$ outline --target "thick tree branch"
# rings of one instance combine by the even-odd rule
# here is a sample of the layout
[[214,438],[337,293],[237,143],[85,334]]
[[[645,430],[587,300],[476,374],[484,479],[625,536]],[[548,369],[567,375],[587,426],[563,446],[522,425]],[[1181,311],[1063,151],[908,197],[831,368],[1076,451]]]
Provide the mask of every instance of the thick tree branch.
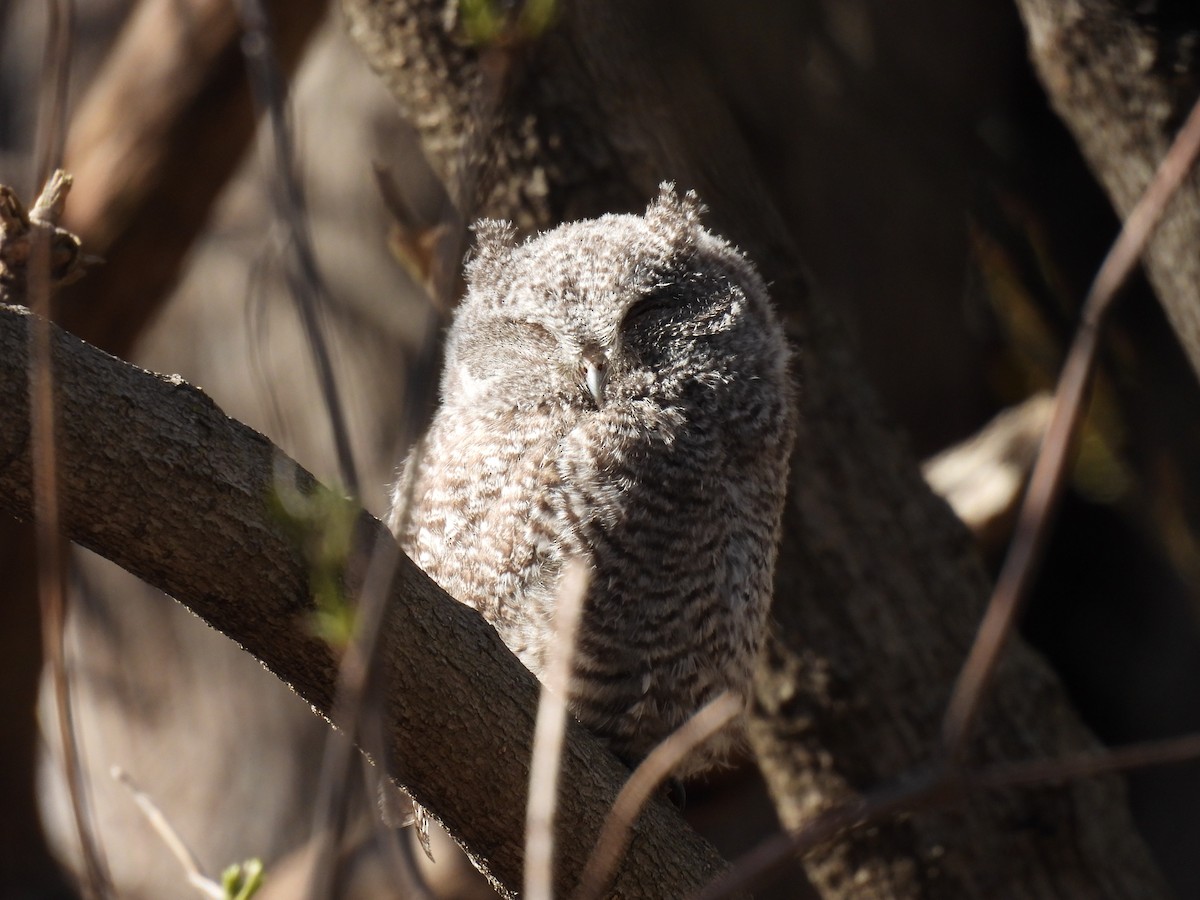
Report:
[[[241,160],[255,132],[257,119],[240,44],[242,30],[235,5],[227,0],[144,0],[138,3],[108,59],[71,119],[64,164],[78,182],[63,224],[81,237],[89,253],[103,257],[107,263],[92,273],[85,288],[65,294],[57,320],[74,333],[112,353],[126,355],[174,286],[184,257],[207,220],[210,207]],[[292,0],[269,3],[281,65],[288,74],[295,70],[308,41],[328,10],[328,0]]]
[[[786,825],[797,827],[820,811],[924,763],[934,754],[945,701],[988,594],[986,579],[961,523],[930,492],[898,436],[884,418],[835,316],[805,289],[802,263],[743,142],[735,121],[686,44],[687,4],[564,0],[558,23],[547,34],[474,48],[462,41],[438,0],[343,0],[352,31],[423,137],[427,154],[468,217],[506,216],[526,228],[551,226],[561,219],[641,207],[664,177],[696,190],[712,208],[710,221],[748,251],[772,286],[775,298],[802,343],[803,408],[777,583],[775,636],[760,668],[759,703],[752,739]],[[1159,896],[1164,890],[1130,822],[1119,783],[1111,780],[1000,798],[976,798],[965,808],[938,812],[841,839],[808,860],[812,879],[829,897]],[[1010,653],[988,707],[978,756],[993,759],[1056,755],[1093,745],[1053,676],[1034,655],[1019,646]]]
[[[331,715],[337,667],[334,651],[312,632],[309,564],[271,498],[322,492],[315,479],[257,433],[224,415],[202,392],[184,383],[130,366],[56,329],[54,355],[61,420],[59,449],[64,527],[71,539],[111,559],[169,594],[245,648],[325,716]],[[478,615],[447,597],[407,559],[400,555],[379,642],[381,709],[391,754],[387,764],[413,796],[441,817],[450,832],[501,885],[520,885],[523,826],[530,746],[538,694],[535,681]],[[566,896],[574,889],[605,815],[628,773],[582,729],[572,724],[563,763],[556,852],[556,894]],[[674,897],[698,888],[722,868],[722,860],[668,807],[659,801],[648,809],[614,888],[624,897]],[[17,307],[0,307],[0,507],[26,519],[31,513],[27,353],[30,313]],[[389,532],[367,513],[358,510],[353,558],[338,574],[353,597],[372,547],[395,548]]]

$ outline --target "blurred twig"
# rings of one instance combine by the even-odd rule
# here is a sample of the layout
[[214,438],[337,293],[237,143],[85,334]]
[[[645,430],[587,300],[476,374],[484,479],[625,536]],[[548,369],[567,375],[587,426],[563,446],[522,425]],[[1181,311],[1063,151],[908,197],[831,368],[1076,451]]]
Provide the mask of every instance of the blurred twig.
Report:
[[578,632],[588,585],[588,570],[582,561],[576,560],[567,565],[558,589],[555,606],[554,633],[549,644],[549,656],[543,676],[530,765],[530,782],[526,811],[524,897],[528,900],[551,900],[553,893],[554,818],[568,711],[567,707]]
[[638,766],[624,786],[605,821],[582,876],[574,900],[598,900],[603,894],[627,846],[633,826],[648,800],[687,755],[715,734],[743,709],[741,700],[728,692],[721,694],[697,711],[679,728],[662,741]]
[[[377,537],[368,556],[367,570],[355,609],[353,636],[339,660],[332,717],[340,724],[342,733],[329,733],[314,803],[313,860],[306,895],[316,900],[333,895],[339,844],[345,822],[346,798],[354,770],[355,747],[353,742],[362,740],[362,718],[372,663],[378,644],[385,607],[401,556],[399,548],[390,533],[380,533]],[[420,875],[407,864],[409,858],[401,857],[401,864],[406,866],[403,877],[420,886]],[[382,770],[387,763],[381,758],[378,764]]]
[[[70,0],[53,0],[46,4],[48,23],[43,61],[37,138],[34,151],[36,160],[36,184],[49,185],[53,171],[61,166],[68,104],[69,75],[75,16],[74,3]],[[55,219],[61,216],[62,208],[59,197],[48,197],[43,209],[49,213],[52,209]],[[43,206],[40,197],[37,206]]]
[[940,805],[975,790],[1005,790],[1101,776],[1140,768],[1200,761],[1200,733],[1177,738],[1082,754],[1055,760],[1031,760],[993,764],[974,771],[941,766],[913,774],[893,784],[824,811],[805,826],[789,834],[777,834],[734,862],[729,872],[693,896],[691,900],[720,900],[751,888],[792,857],[808,852],[846,831],[875,824],[888,817]]
[[286,108],[287,84],[275,52],[271,21],[261,0],[237,0],[244,32],[241,45],[247,61],[253,93],[257,106],[267,114],[273,151],[272,191],[278,217],[286,226],[290,259],[285,272],[311,353],[332,433],[340,476],[346,490],[354,497],[361,496],[360,483],[351,447],[348,428],[321,317],[331,301],[318,267],[310,235],[306,200],[298,174],[291,130]]
[[869,795],[837,805],[819,814],[803,827],[793,832],[778,834],[764,841],[752,850],[734,861],[729,871],[692,896],[691,900],[716,900],[737,895],[750,889],[793,856],[802,854],[852,828],[880,821],[890,815],[913,808],[943,790],[944,782],[927,773],[903,786],[876,790]]
[[51,678],[64,773],[83,863],[83,890],[89,898],[107,898],[113,894],[103,854],[91,818],[74,719],[65,650],[68,544],[62,529],[59,484],[58,410],[55,398],[55,375],[51,356],[50,305],[55,282],[55,253],[63,243],[58,225],[72,179],[59,169],[66,116],[74,11],[72,0],[56,0],[48,5],[47,47],[43,59],[42,93],[35,150],[39,183],[45,186],[29,213],[28,257],[25,281],[29,305],[38,314],[30,333],[29,364],[29,399],[38,596],[41,612],[43,651]]
[[943,724],[943,740],[949,757],[957,758],[963,750],[997,664],[1037,568],[1052,523],[1078,426],[1082,417],[1095,364],[1100,332],[1118,291],[1133,270],[1165,208],[1194,163],[1200,148],[1200,104],[1198,100],[1144,193],[1129,216],[1099,270],[1084,301],[1081,319],[1058,383],[1053,413],[1018,516],[1015,535],[973,644],[949,701]]
[[193,854],[153,800],[135,784],[130,776],[120,767],[115,765],[110,768],[110,776],[128,789],[132,798],[156,833],[161,837],[167,848],[183,869],[189,883],[206,896],[219,900],[224,900],[226,894],[215,881],[203,875]]
[[[331,301],[318,267],[309,227],[307,203],[298,172],[291,125],[287,110],[287,82],[276,52],[272,18],[261,0],[240,0],[235,4],[242,28],[241,48],[246,60],[255,106],[266,114],[272,151],[269,181],[277,218],[284,226],[286,246],[284,272],[308,346],[328,420],[343,488],[355,499],[361,494],[361,487],[344,408],[322,319]],[[340,660],[337,691],[338,717],[352,740],[357,739],[372,655],[387,586],[394,575],[398,552],[393,542],[380,540],[372,552],[363,594],[355,605],[350,597],[341,598],[354,612],[354,628]],[[353,771],[353,744],[332,733],[328,740],[314,806],[313,863],[309,890],[312,896],[329,896],[336,874],[337,848],[344,825],[347,793]]]

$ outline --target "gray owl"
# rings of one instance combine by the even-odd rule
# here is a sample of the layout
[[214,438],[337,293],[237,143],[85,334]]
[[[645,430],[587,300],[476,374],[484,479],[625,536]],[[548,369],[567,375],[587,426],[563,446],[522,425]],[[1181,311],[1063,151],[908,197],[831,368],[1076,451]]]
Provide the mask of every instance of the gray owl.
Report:
[[[570,711],[627,762],[634,763],[723,689],[746,698],[766,625],[793,429],[788,347],[761,279],[743,254],[699,224],[702,208],[692,192],[681,198],[668,183],[643,216],[617,215],[570,223],[518,244],[509,224],[485,220],[477,225],[477,249],[467,268],[468,290],[448,334],[440,402],[419,459],[394,490],[393,507],[411,478],[411,513],[403,525],[394,509],[391,523],[408,555],[452,596],[479,611],[526,666],[538,675],[544,669],[560,579],[569,560],[580,559],[589,573],[570,691]],[[685,762],[681,776],[705,770],[727,755],[741,729],[735,727]]]

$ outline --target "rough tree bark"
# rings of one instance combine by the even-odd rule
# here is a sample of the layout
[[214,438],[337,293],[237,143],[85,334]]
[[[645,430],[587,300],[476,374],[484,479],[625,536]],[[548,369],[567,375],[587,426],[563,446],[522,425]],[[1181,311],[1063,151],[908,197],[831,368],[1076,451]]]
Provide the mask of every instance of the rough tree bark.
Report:
[[[908,770],[936,753],[939,718],[988,593],[988,582],[959,522],[928,490],[900,438],[883,417],[834,315],[805,288],[802,263],[764,185],[756,176],[733,118],[706,82],[706,73],[678,42],[683,4],[560,2],[558,23],[538,38],[513,27],[505,40],[473,48],[447,5],[435,0],[343,0],[353,34],[425,141],[427,155],[466,219],[481,215],[511,218],[524,230],[549,227],[564,219],[642,206],[660,178],[696,189],[712,208],[711,223],[744,247],[761,267],[800,344],[803,410],[777,588],[775,636],[761,664],[754,744],[786,825],[796,828],[818,811]],[[830,897],[1152,897],[1166,891],[1129,821],[1119,781],[1108,779],[999,797],[971,797],[952,810],[932,811],[842,839],[807,860],[813,881]],[[1035,655],[1018,644],[1010,650],[983,720],[973,759],[1049,756],[1094,746],[1053,676]]]
[[[55,329],[53,349],[60,418],[59,440],[64,528],[71,539],[111,559],[172,596],[244,647],[326,717],[332,716],[338,662],[330,646],[313,634],[309,559],[269,499],[286,490],[308,497],[321,490],[315,479],[257,433],[224,415],[203,393],[175,378],[154,376]],[[372,553],[393,552],[397,563],[379,641],[378,676],[384,731],[391,752],[388,765],[408,792],[441,818],[449,831],[502,890],[513,891],[521,884],[525,804],[532,733],[538,698],[537,684],[479,615],[450,599],[400,553],[387,528],[364,511],[357,511],[355,551],[337,572],[349,596],[357,596]],[[575,887],[602,823],[628,772],[582,728],[572,723],[565,749],[557,817],[555,895],[567,897]],[[612,891],[628,898],[677,896],[698,889],[723,869],[722,859],[661,799],[649,805]],[[0,508],[26,519],[31,515],[28,385],[29,312],[0,305]]]

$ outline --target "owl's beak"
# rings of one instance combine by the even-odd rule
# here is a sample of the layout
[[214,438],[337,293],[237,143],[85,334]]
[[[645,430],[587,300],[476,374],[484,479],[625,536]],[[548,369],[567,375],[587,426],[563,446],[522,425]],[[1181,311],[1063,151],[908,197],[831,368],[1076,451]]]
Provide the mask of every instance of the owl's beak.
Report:
[[608,359],[601,349],[589,348],[583,352],[582,358],[585,383],[598,408],[604,404],[605,393],[608,377]]

